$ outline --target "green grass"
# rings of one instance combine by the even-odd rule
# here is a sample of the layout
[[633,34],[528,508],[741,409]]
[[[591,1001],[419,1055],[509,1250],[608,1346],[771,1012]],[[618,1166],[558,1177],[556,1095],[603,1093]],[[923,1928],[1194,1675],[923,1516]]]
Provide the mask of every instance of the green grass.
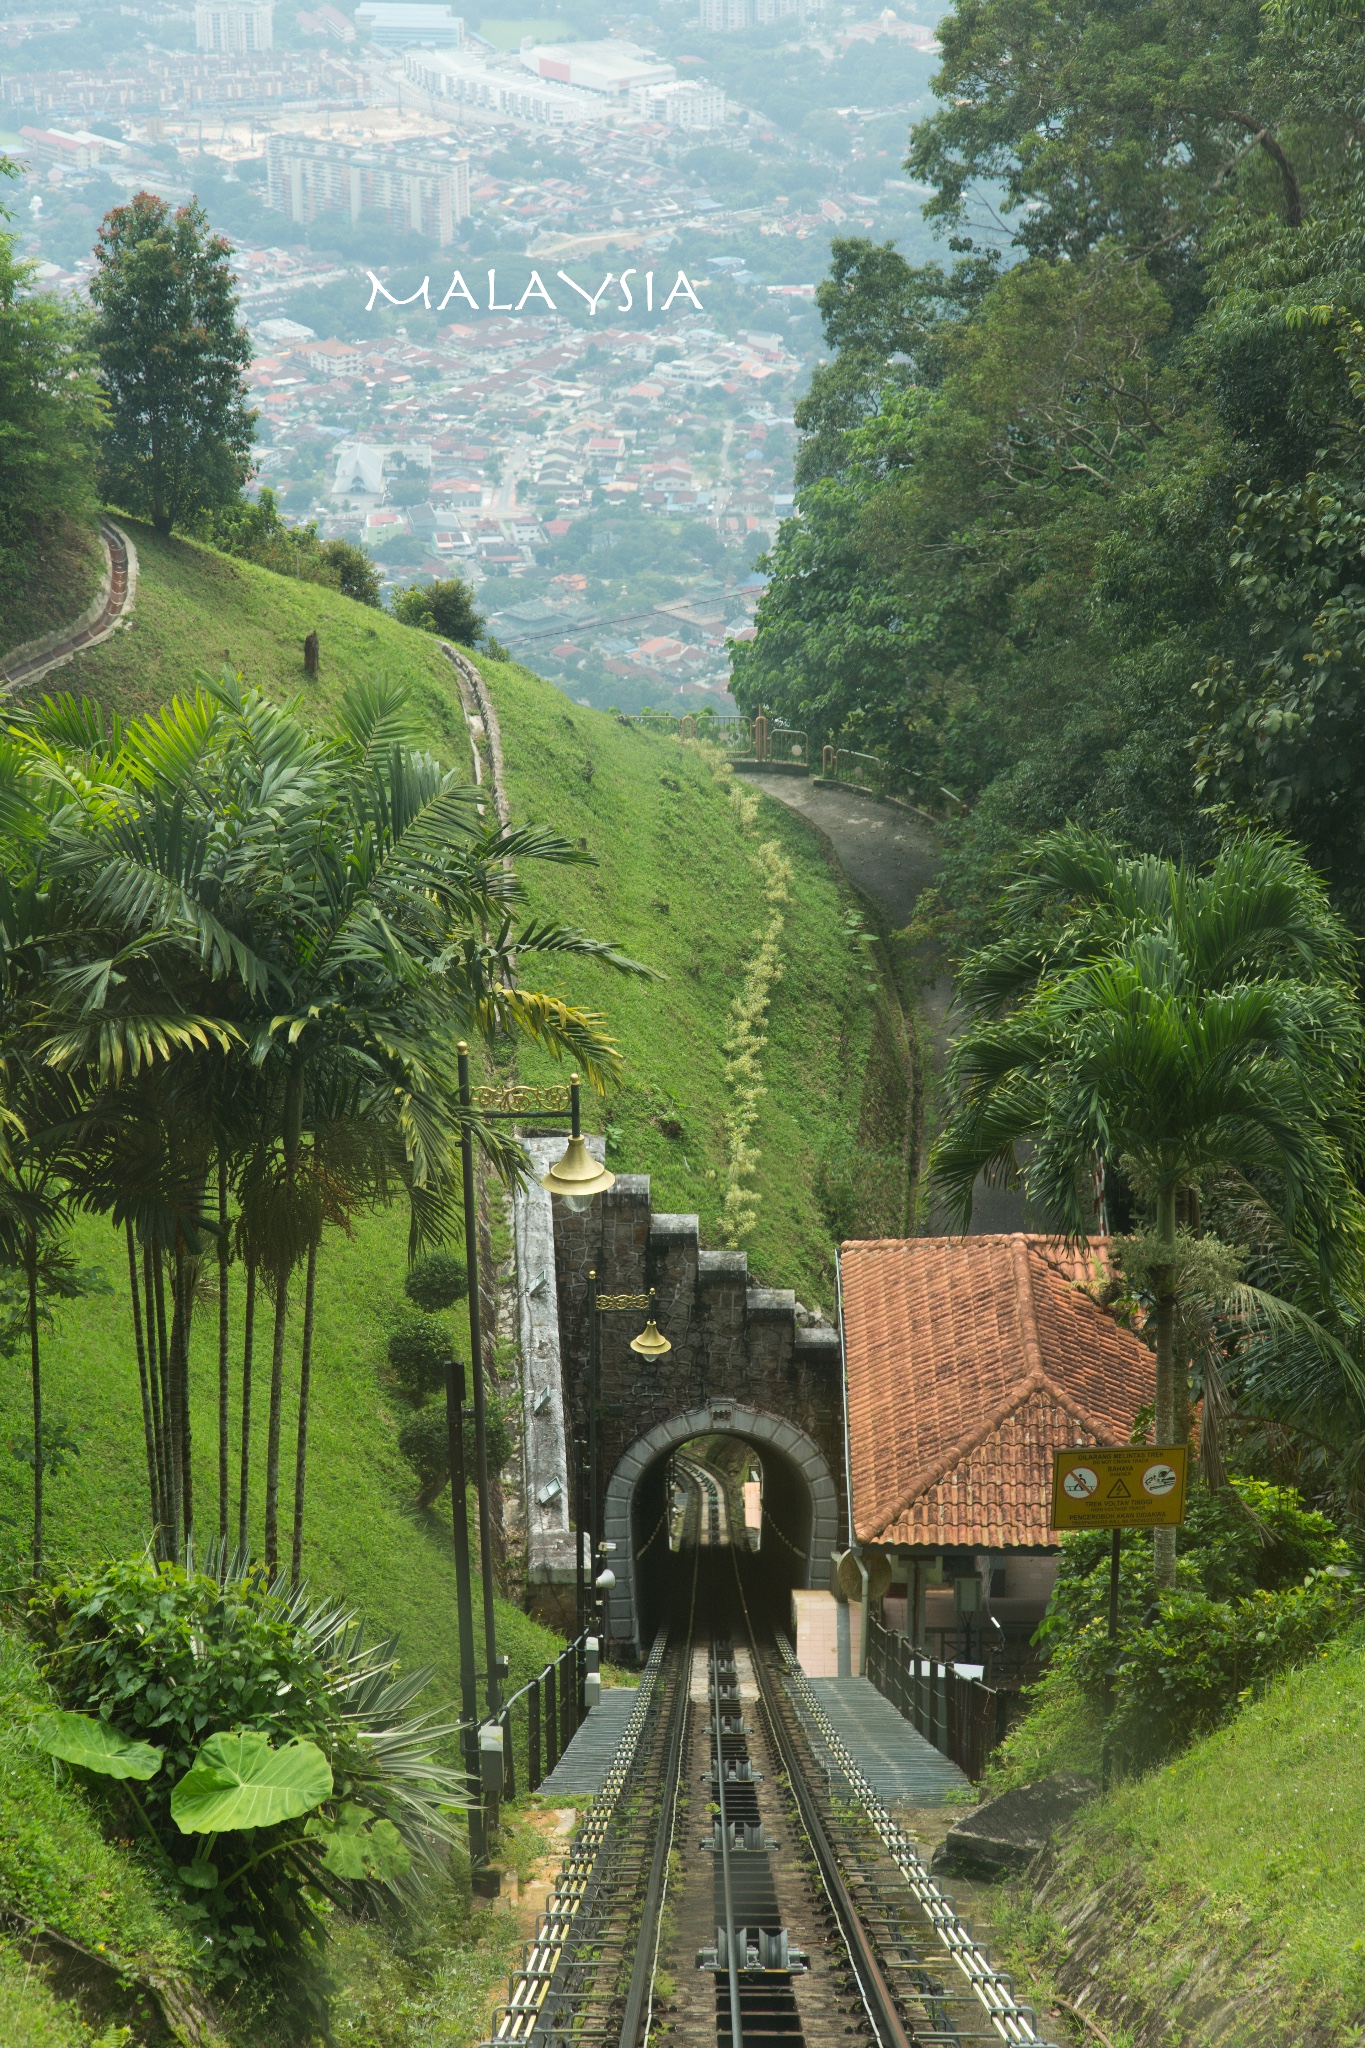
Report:
[[45,536],[40,550],[30,558],[30,574],[25,586],[11,592],[0,610],[0,657],[28,641],[44,636],[77,617],[97,595],[105,562],[93,526],[69,519]]
[[[410,1506],[416,1485],[395,1444],[404,1409],[382,1387],[375,1367],[384,1354],[379,1307],[400,1298],[406,1239],[404,1218],[395,1210],[359,1219],[351,1239],[330,1237],[320,1254],[304,1568],[316,1586],[353,1602],[377,1629],[399,1633],[406,1661],[435,1667],[432,1705],[456,1699],[458,1671],[448,1495],[425,1514]],[[96,1219],[76,1224],[76,1255],[104,1270],[113,1290],[58,1309],[56,1332],[45,1345],[44,1385],[49,1414],[66,1418],[81,1445],[80,1454],[47,1488],[47,1549],[56,1560],[132,1553],[144,1545],[149,1518],[140,1404],[122,1238]],[[196,1317],[192,1371],[196,1518],[202,1537],[217,1530],[216,1314],[209,1308]],[[558,1639],[512,1606],[499,1603],[499,1639],[519,1684],[557,1648]],[[252,1541],[260,1550],[269,1364],[268,1306],[265,1331],[258,1324],[253,1403]],[[281,1549],[288,1556],[301,1310],[296,1301],[288,1337],[282,1464]],[[0,1453],[0,1510],[15,1535],[28,1531],[30,1476],[27,1467]],[[28,1430],[26,1376],[12,1365],[0,1381],[0,1444]],[[240,1324],[240,1274],[233,1271],[234,1331]],[[237,1460],[234,1446],[232,1527],[235,1535]],[[457,1321],[457,1342],[468,1328]]]
[[[77,658],[44,682],[43,689],[89,693],[126,716],[151,709],[177,690],[192,687],[196,669],[217,673],[225,663],[280,699],[299,698],[321,718],[348,684],[379,672],[409,684],[436,741],[455,764],[468,764],[468,749],[449,663],[431,638],[400,625],[384,612],[360,605],[324,586],[282,577],[180,538],[163,539],[142,523],[117,516],[139,552],[139,584],[132,620],[113,639]],[[320,676],[311,681],[304,672],[303,643],[311,629],[320,634]]]
[[[83,1794],[61,1779],[66,1775],[26,1739],[30,1715],[50,1703],[26,1644],[0,1629],[0,1902],[29,1919],[60,1931],[89,1951],[114,1956],[141,1972],[158,1970],[183,1977],[194,1973],[194,1944],[136,1858],[107,1840]],[[96,2038],[66,2003],[50,1994],[40,1967],[33,1969],[10,1942],[0,1942],[0,2039],[10,2048],[91,2048]]]
[[[1190,1972],[1200,1971],[1202,1995],[1217,2000],[1261,1989],[1277,2030],[1256,2033],[1258,2043],[1356,2043],[1365,2024],[1365,1770],[1365,1649],[1358,1644],[1330,1647],[1318,1661],[1277,1681],[1263,1698],[1246,1706],[1228,1726],[1196,1744],[1173,1764],[1119,1788],[1086,1810],[1066,1838],[1048,1894],[1049,1913],[1064,1915],[1109,1885],[1116,1901],[1094,1997],[1099,2015],[1127,1998],[1175,2016]],[[1171,2040],[1196,2042],[1200,2035],[1175,2027]]]
[[[650,1175],[656,1209],[699,1213],[704,1242],[718,1243],[726,1160],[724,1054],[730,1011],[767,916],[752,852],[761,839],[776,841],[795,869],[782,944],[784,972],[772,999],[762,1077],[767,1090],[758,1128],[758,1223],[748,1246],[754,1271],[767,1285],[794,1286],[806,1301],[832,1305],[834,1238],[816,1192],[822,1161],[839,1152],[863,1121],[863,1091],[878,1011],[847,921],[854,900],[798,817],[765,796],[752,834],[742,831],[736,806],[704,751],[577,706],[523,669],[480,663],[500,717],[511,807],[592,850],[597,867],[526,876],[535,905],[610,937],[666,977],[654,984],[617,980],[592,965],[569,963],[558,977],[567,995],[605,1010],[625,1056],[625,1082],[608,1105],[609,1164]],[[519,1063],[526,1077],[548,1077],[548,1067],[524,1053]],[[684,1135],[670,1138],[661,1125],[677,1121]]]

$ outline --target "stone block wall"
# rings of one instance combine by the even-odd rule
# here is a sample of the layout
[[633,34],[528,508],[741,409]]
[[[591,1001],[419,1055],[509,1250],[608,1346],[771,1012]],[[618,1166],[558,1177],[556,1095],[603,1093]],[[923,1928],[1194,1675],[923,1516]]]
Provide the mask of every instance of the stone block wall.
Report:
[[700,1248],[698,1216],[651,1212],[649,1177],[624,1175],[586,1211],[575,1215],[555,1203],[554,1241],[565,1410],[572,1436],[587,1438],[588,1290],[589,1269],[595,1269],[600,1294],[657,1292],[659,1326],[674,1348],[660,1360],[644,1360],[628,1348],[644,1322],[636,1311],[602,1314],[599,1465],[601,1487],[630,1445],[655,1425],[712,1402],[728,1400],[785,1418],[813,1439],[838,1481],[841,1525],[844,1515],[841,1362],[837,1331],[800,1315],[794,1291],[751,1286],[744,1252]]

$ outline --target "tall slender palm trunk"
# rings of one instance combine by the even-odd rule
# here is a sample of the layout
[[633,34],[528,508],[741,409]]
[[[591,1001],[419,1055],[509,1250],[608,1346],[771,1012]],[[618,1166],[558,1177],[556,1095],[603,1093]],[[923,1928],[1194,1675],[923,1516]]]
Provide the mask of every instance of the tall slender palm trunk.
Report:
[[162,1501],[157,1443],[157,1427],[153,1409],[151,1384],[141,1308],[140,1289],[135,1237],[131,1218],[125,1221],[126,1243],[129,1267],[130,1295],[143,1417],[154,1553],[161,1556]]
[[218,1174],[218,1280],[218,1530],[220,1542],[226,1546],[229,1530],[229,1463],[229,1409],[230,1403],[228,1274],[229,1270],[227,1163],[220,1156]]
[[238,1546],[245,1553],[248,1537],[250,1464],[251,1456],[252,1388],[253,1348],[257,1285],[257,1268],[255,1259],[249,1258],[246,1265],[244,1316],[238,1521]]
[[158,1329],[153,1262],[155,1257],[151,1244],[144,1244],[142,1259],[142,1291],[145,1308],[144,1325],[148,1357],[148,1377],[155,1443],[158,1499],[156,1553],[163,1561],[173,1556],[172,1503],[169,1462],[169,1434],[165,1402],[164,1332]]
[[309,1246],[306,1270],[304,1317],[302,1336],[291,1563],[291,1579],[297,1585],[301,1577],[305,1494],[308,1442],[308,1429],[317,1260],[318,1247],[315,1241]]
[[280,1451],[284,1353],[289,1287],[289,1274],[287,1268],[277,1274],[266,1459],[265,1500],[265,1562],[268,1574],[273,1578],[278,1570],[279,1455]]
[[42,1568],[44,1541],[44,1453],[38,1285],[38,1244],[36,1228],[29,1227],[26,1243],[27,1302],[29,1333],[33,1438],[33,1561],[35,1576]]
[[178,1417],[174,1389],[174,1368],[166,1318],[164,1258],[159,1246],[150,1252],[164,1432],[168,1555],[174,1559],[180,1551],[182,1523],[182,1468],[179,1443]]

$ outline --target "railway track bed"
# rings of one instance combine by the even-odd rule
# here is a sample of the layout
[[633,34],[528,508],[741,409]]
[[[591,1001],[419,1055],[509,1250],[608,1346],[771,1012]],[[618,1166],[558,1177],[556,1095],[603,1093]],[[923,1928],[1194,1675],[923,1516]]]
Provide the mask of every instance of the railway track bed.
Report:
[[738,1559],[720,1537],[714,1500],[701,1489],[697,1522],[712,1541],[695,1549],[689,1607],[656,1640],[613,1771],[581,1830],[494,2033],[495,2042],[602,2048],[796,2048],[941,2048],[941,2044],[998,2043],[1010,2048],[1044,2048],[1035,2021],[926,1870],[909,1835],[879,1801],[839,1739],[780,1632],[753,1626]]

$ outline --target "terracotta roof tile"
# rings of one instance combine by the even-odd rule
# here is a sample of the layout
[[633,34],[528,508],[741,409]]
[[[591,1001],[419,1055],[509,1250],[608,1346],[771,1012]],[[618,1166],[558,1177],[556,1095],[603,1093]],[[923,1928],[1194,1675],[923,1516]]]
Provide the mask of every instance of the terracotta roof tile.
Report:
[[1047,1525],[1052,1450],[1073,1442],[1126,1442],[1136,1410],[1153,1396],[1151,1351],[1094,1302],[1078,1282],[1107,1262],[1107,1243],[1094,1240],[1083,1255],[1051,1239],[1018,1235],[848,1242],[840,1254],[854,1530],[860,1540],[993,1546],[1052,1542]]

